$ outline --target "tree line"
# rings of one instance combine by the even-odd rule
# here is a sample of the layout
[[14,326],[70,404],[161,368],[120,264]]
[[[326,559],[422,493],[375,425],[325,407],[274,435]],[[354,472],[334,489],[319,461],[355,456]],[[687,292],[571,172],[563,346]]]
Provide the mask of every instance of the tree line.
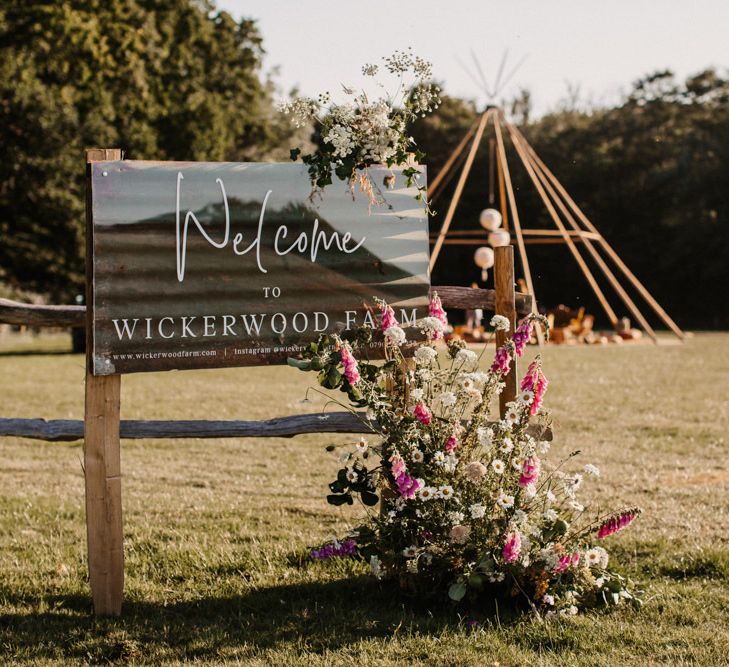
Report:
[[[205,0],[70,0],[61,4],[6,0],[0,10],[0,289],[35,292],[54,302],[67,302],[84,289],[84,241],[83,152],[86,147],[123,147],[126,158],[170,160],[286,160],[291,146],[320,139],[313,128],[296,128],[274,108],[275,83],[262,72],[263,40],[254,21],[234,19]],[[532,117],[529,93],[523,90],[504,106],[538,153],[621,256],[680,325],[690,328],[729,328],[729,310],[725,305],[729,280],[729,77],[711,69],[679,82],[670,72],[658,72],[635,82],[622,101],[608,107],[583,109],[568,103],[539,118]],[[584,306],[599,317],[599,307],[565,245],[528,247],[539,300],[547,305]],[[428,171],[432,179],[480,111],[472,101],[446,96],[438,112],[417,122],[412,134],[428,155]],[[483,142],[452,229],[478,229],[478,213],[488,206],[488,141]],[[472,260],[474,247],[445,246],[433,277],[435,283],[468,284],[481,278]],[[523,167],[513,158],[510,164],[524,225],[552,226]],[[438,229],[454,184],[435,203],[431,229]]]

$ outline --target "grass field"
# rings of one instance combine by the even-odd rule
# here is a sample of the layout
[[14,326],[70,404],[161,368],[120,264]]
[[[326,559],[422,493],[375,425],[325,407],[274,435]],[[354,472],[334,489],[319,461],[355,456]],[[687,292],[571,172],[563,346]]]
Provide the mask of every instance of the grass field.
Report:
[[[638,504],[646,510],[632,529],[612,538],[612,558],[647,590],[642,612],[627,609],[545,625],[527,615],[519,618],[453,608],[446,602],[428,608],[370,579],[356,563],[319,564],[306,559],[307,548],[347,528],[357,514],[329,507],[323,498],[336,464],[323,446],[347,441],[347,436],[308,436],[285,440],[151,440],[122,442],[122,455],[126,564],[126,600],[122,619],[93,619],[86,576],[83,481],[81,443],[55,444],[0,437],[0,664],[236,662],[254,665],[726,665],[729,654],[729,390],[729,334],[700,334],[683,345],[545,349],[545,369],[552,382],[547,400],[555,418],[555,454],[582,449],[584,462],[597,463],[603,474],[585,490],[602,504]],[[282,367],[124,376],[122,383],[122,418],[261,418],[322,408],[322,403],[299,403],[314,376]],[[67,338],[0,340],[0,416],[81,418],[83,407],[83,358],[58,352],[68,347]],[[485,622],[484,630],[470,631],[465,623],[473,618]]]

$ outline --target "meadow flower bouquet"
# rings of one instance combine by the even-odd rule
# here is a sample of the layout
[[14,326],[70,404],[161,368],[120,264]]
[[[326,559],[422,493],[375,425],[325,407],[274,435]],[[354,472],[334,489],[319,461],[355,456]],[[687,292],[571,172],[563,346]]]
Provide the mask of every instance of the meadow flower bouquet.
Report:
[[[383,94],[373,99],[363,90],[342,86],[347,100],[342,103],[334,103],[329,93],[322,93],[317,98],[301,97],[283,103],[280,107],[281,111],[291,116],[296,126],[314,123],[318,130],[321,141],[319,150],[302,156],[300,148],[291,149],[291,158],[295,160],[299,158],[308,166],[314,193],[332,183],[332,172],[353,187],[358,182],[362,191],[367,194],[371,203],[378,203],[383,200],[370,176],[369,167],[375,164],[406,167],[403,171],[409,187],[415,183],[418,187],[417,200],[424,199],[425,186],[418,184],[419,171],[415,164],[424,161],[425,155],[418,150],[412,137],[407,134],[408,124],[418,117],[424,116],[438,107],[440,89],[430,83],[432,64],[408,50],[398,51],[383,59],[383,65],[367,64],[361,70],[366,78],[376,78],[383,70],[395,79],[394,93],[381,82],[376,82]],[[384,183],[388,186],[395,181],[393,176]]]
[[[439,299],[433,296],[429,316],[417,323],[426,340],[416,345],[413,358],[405,358],[406,332],[400,327],[390,306],[378,301],[379,323],[385,346],[385,362],[368,361],[365,351],[373,330],[360,330],[348,340],[338,336],[324,337],[309,347],[304,360],[291,361],[301,369],[318,371],[321,386],[345,391],[354,407],[366,407],[372,435],[360,439],[340,456],[342,466],[330,487],[329,502],[335,505],[353,504],[357,498],[369,509],[380,503],[380,512],[370,509],[363,524],[341,539],[312,552],[313,558],[354,557],[367,561],[376,577],[397,580],[403,588],[415,591],[442,591],[456,601],[483,595],[522,599],[545,617],[570,616],[582,609],[630,601],[639,605],[626,580],[610,568],[605,539],[630,524],[641,511],[633,506],[609,513],[591,513],[577,498],[584,478],[600,474],[591,463],[578,470],[566,469],[579,451],[554,464],[549,461],[549,419],[542,406],[548,384],[539,356],[528,366],[517,395],[500,419],[491,419],[491,403],[502,392],[512,358],[521,356],[535,326],[547,326],[542,316],[528,316],[497,350],[487,370],[479,370],[479,356],[460,341],[448,341],[445,356],[436,349],[448,322]],[[509,320],[495,315],[490,324],[508,332]]]

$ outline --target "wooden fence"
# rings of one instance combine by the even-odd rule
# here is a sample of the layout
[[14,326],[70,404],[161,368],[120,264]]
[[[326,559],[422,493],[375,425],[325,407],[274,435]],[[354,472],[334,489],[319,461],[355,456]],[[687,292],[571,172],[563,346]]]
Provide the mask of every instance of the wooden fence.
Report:
[[[119,439],[150,438],[292,437],[300,434],[321,433],[368,433],[374,428],[364,413],[336,412],[287,416],[261,421],[223,421],[189,420],[183,421],[119,420],[119,376],[93,377],[87,370],[85,420],[54,420],[0,417],[0,436],[12,436],[48,441],[65,441],[84,440],[89,577],[95,613],[99,615],[120,615],[122,606],[124,571]],[[517,316],[532,312],[534,305],[530,296],[515,293],[513,247],[495,247],[495,290],[446,286],[434,287],[446,309],[482,309],[506,316],[515,325]],[[41,327],[84,327],[88,321],[85,306],[41,306],[0,299],[0,323]],[[502,403],[515,398],[516,361],[513,362],[508,384],[501,397]]]

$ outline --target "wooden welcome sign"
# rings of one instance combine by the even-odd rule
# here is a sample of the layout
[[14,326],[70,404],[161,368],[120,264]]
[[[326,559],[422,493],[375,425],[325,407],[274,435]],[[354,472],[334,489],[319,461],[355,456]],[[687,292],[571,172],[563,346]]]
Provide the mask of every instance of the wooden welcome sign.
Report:
[[[418,190],[406,187],[401,170],[394,168],[394,190],[383,189],[384,205],[370,207],[366,195],[352,192],[344,182],[336,182],[313,200],[306,166],[293,164],[138,162],[117,160],[94,163],[90,165],[92,268],[92,372],[99,376],[133,372],[282,363],[321,333],[373,324],[368,306],[376,295],[391,304],[405,326],[426,315],[429,285],[427,216],[414,197]],[[374,185],[382,184],[389,169],[371,168]]]
[[[406,326],[427,313],[429,286],[428,218],[398,169],[394,169],[395,189],[383,192],[385,204],[370,208],[366,196],[352,192],[338,181],[312,202],[306,167],[290,164],[178,163],[122,161],[118,149],[87,150],[87,358],[84,448],[89,575],[95,612],[104,616],[121,614],[124,573],[120,453],[120,382],[122,373],[280,363],[325,331],[346,330],[373,321],[367,306],[375,295],[388,300]],[[371,175],[375,185],[382,183],[387,170],[373,168]]]

